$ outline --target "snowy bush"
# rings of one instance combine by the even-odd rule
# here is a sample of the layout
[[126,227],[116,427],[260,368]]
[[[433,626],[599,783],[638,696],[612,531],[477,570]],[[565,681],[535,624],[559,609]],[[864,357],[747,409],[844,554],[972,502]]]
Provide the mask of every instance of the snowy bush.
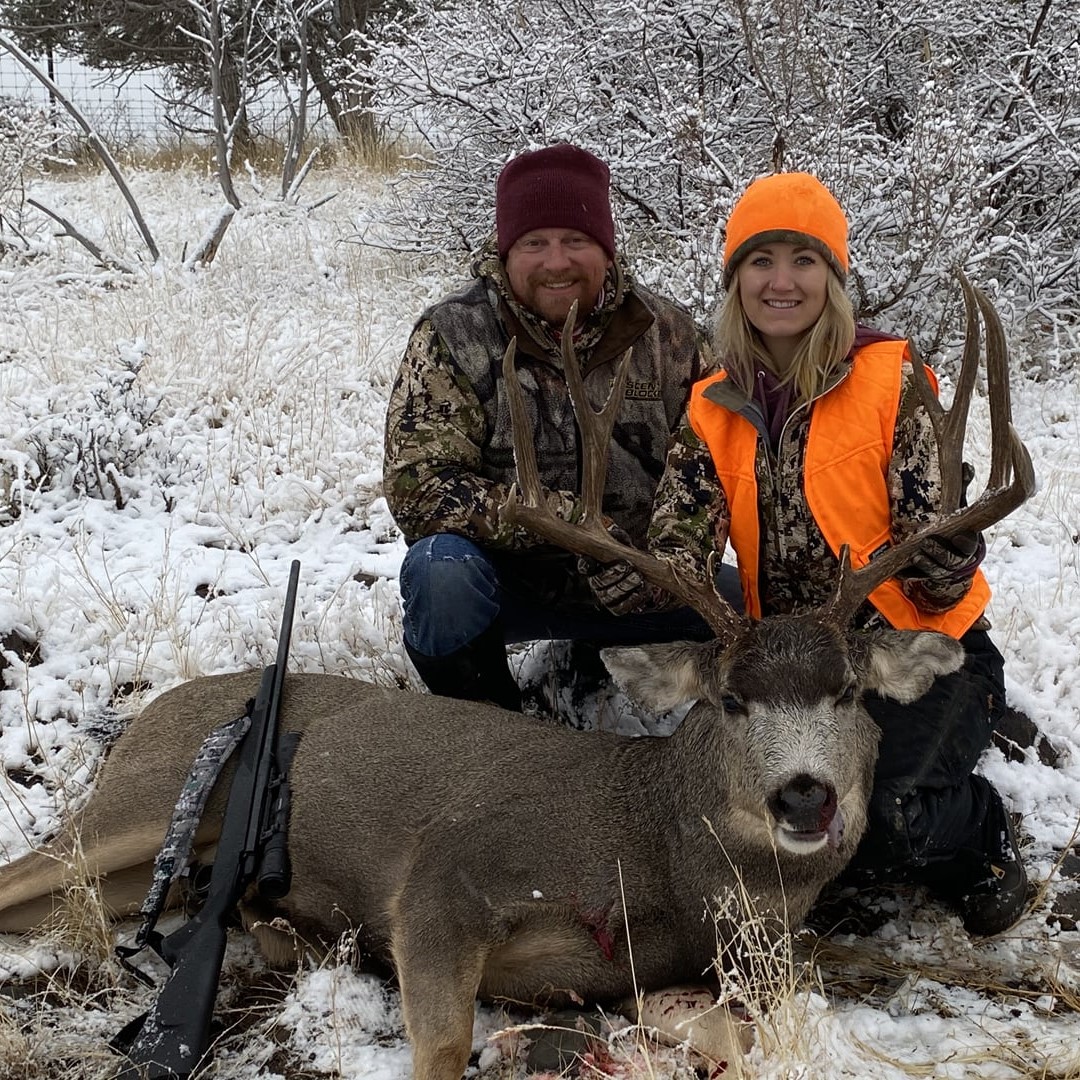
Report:
[[130,475],[155,442],[153,419],[159,403],[158,397],[145,391],[137,380],[143,362],[138,344],[127,350],[112,367],[100,367],[84,385],[56,385],[47,400],[14,398],[6,404],[4,423],[7,437],[0,453],[0,515],[9,519],[17,516],[34,492],[53,490],[67,495],[110,499],[121,509],[126,500],[121,480]]
[[11,226],[9,218],[17,212],[22,203],[24,177],[29,168],[38,168],[52,158],[58,138],[57,130],[43,111],[15,98],[0,97],[0,253],[5,249],[5,233]]

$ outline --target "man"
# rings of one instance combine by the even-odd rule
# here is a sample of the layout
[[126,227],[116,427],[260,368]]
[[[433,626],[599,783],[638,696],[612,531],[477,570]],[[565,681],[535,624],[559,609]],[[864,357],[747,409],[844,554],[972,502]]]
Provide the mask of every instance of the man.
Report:
[[479,255],[472,284],[425,311],[412,333],[389,403],[385,440],[384,486],[390,509],[410,546],[401,569],[405,648],[423,681],[433,693],[520,708],[522,696],[506,662],[506,643],[551,638],[627,643],[709,636],[704,622],[684,609],[668,610],[627,563],[600,565],[551,548],[504,522],[500,513],[516,473],[501,359],[511,338],[517,338],[517,362],[547,501],[569,522],[580,518],[580,441],[562,367],[560,340],[565,318],[576,301],[575,351],[594,407],[605,402],[617,363],[627,348],[633,348],[626,394],[613,432],[603,509],[618,536],[644,548],[654,493],[664,468],[666,445],[700,369],[697,330],[688,314],[634,282],[616,252],[607,165],[583,149],[564,144],[520,155],[505,165],[496,186],[496,236]]

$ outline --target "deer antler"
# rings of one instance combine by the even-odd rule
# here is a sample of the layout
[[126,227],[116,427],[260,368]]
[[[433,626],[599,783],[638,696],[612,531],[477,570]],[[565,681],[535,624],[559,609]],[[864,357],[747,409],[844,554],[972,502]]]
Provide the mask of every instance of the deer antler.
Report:
[[[900,542],[888,548],[860,570],[850,569],[847,548],[842,549],[840,583],[827,613],[835,621],[844,626],[874,589],[909,565],[924,540],[931,536],[952,537],[963,531],[980,531],[1004,518],[1024,502],[1035,490],[1034,471],[1029,453],[1012,425],[1007,348],[1000,321],[989,299],[958,272],[965,303],[966,328],[961,370],[951,408],[946,412],[932,391],[920,358],[913,354],[916,387],[936,433],[943,492],[939,517]],[[979,361],[980,339],[978,315],[980,311],[986,328],[986,363],[991,425],[991,463],[987,487],[974,503],[963,507],[962,456],[968,409]]]
[[658,587],[701,614],[720,640],[729,640],[741,630],[742,618],[716,591],[713,576],[715,559],[711,559],[707,569],[709,580],[684,580],[668,563],[634,547],[618,542],[606,529],[601,508],[612,429],[623,400],[631,353],[628,348],[620,360],[605,406],[597,412],[589,401],[571,339],[577,313],[576,302],[567,316],[562,333],[562,355],[564,371],[583,444],[582,517],[578,523],[570,524],[552,511],[543,498],[532,439],[528,430],[523,394],[515,366],[516,339],[510,341],[502,362],[511,413],[518,483],[512,486],[501,512],[504,519],[565,550],[607,563],[622,560],[633,566],[647,583]]

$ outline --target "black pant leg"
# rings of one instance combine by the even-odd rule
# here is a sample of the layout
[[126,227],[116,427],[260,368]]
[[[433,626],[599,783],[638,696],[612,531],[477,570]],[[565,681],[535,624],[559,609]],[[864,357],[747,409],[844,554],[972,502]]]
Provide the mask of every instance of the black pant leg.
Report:
[[967,655],[961,670],[938,678],[924,697],[906,706],[871,693],[864,704],[882,731],[870,811],[870,826],[853,864],[885,873],[911,871],[946,862],[966,849],[980,846],[978,840],[990,800],[990,787],[983,778],[972,775],[979,758],[989,744],[993,726],[1004,708],[1003,658],[985,631],[971,630],[961,640]]

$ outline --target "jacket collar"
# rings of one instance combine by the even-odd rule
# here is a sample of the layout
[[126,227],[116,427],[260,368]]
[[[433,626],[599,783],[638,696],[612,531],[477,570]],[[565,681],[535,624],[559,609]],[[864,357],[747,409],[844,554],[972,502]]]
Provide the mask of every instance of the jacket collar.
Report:
[[[763,411],[755,395],[748,398],[746,392],[728,376],[713,382],[703,390],[702,396],[711,402],[722,406],[734,412],[742,413],[751,409],[760,416]],[[826,394],[846,378],[852,368],[852,359],[850,356],[832,375],[815,399]]]
[[[764,411],[756,399],[761,395],[755,392],[748,397],[746,391],[735,384],[730,377],[712,382],[703,392],[704,398],[731,411],[747,415],[749,419],[763,421]],[[844,363],[836,370],[816,397],[820,397],[828,393],[847,377],[853,364],[855,354],[866,345],[889,340],[902,340],[895,336],[862,324],[857,324],[854,343]]]
[[[769,372],[759,371],[752,395],[748,398],[745,391],[729,377],[717,380],[705,387],[701,395],[707,400],[743,417],[753,424],[772,452],[777,448],[788,420],[795,412],[791,405],[791,385],[784,386]],[[853,365],[853,356],[849,355],[846,361],[831,376],[814,400],[824,396],[847,377]]]

